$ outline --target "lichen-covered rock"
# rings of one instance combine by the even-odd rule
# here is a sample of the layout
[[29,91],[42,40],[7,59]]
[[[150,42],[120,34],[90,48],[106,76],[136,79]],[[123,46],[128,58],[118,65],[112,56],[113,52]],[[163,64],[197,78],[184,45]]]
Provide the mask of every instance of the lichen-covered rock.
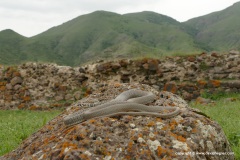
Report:
[[[202,115],[196,110],[189,108],[186,102],[174,94],[167,92],[159,92],[152,88],[146,85],[134,84],[121,84],[104,85],[99,87],[97,91],[72,105],[64,112],[28,138],[15,150],[6,155],[1,157],[0,159],[20,159],[24,160],[33,159],[66,159],[70,160],[81,159],[103,159],[107,160],[114,159],[161,159],[193,159],[230,160],[234,159],[234,155],[214,155],[214,153],[230,153],[231,151],[229,144],[221,128],[217,123]],[[122,116],[94,118],[68,128],[63,123],[63,117],[87,107],[77,107],[81,103],[91,103],[110,100],[122,92],[131,88],[136,88],[152,92],[157,95],[157,100],[149,105],[155,105],[179,107],[181,111],[180,115],[172,118],[164,119],[148,116],[132,116],[126,115]]]
[[[45,105],[45,102],[49,103],[58,103],[58,101],[67,101],[78,100],[89,93],[85,94],[84,93],[86,87],[92,91],[97,89],[99,84],[106,84],[115,82],[122,83],[134,83],[136,82],[153,86],[159,90],[163,90],[172,92],[181,96],[186,100],[189,101],[193,100],[200,96],[203,90],[211,91],[211,93],[220,92],[240,92],[240,54],[233,52],[227,54],[220,54],[214,53],[210,54],[204,53],[199,55],[189,56],[167,57],[160,59],[147,58],[130,60],[126,59],[110,61],[100,61],[78,67],[60,66],[53,64],[36,63],[30,62],[15,66],[6,67],[0,66],[0,97],[3,97],[3,101],[0,101],[0,109],[16,109],[20,104],[22,109],[28,109],[29,106],[36,105],[36,101],[41,107]],[[27,94],[32,98],[27,102],[21,97]],[[40,104],[38,102],[44,102],[44,104]],[[11,104],[18,104],[15,106],[9,104]],[[21,105],[24,103],[25,107]]]

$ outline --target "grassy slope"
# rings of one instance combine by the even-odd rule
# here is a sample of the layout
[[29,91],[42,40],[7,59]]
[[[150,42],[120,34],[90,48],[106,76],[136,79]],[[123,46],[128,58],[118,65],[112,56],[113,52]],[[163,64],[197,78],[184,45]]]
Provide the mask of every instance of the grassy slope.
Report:
[[16,111],[8,111],[0,110],[0,140],[0,156],[6,153],[11,151],[15,148],[25,139],[34,132],[47,123],[47,122],[60,113],[60,111],[42,112],[44,111],[24,111],[20,110]]
[[89,60],[110,57],[110,58],[123,57],[130,57],[156,55],[164,53],[169,53],[174,51],[183,52],[190,52],[197,49],[191,36],[184,31],[180,23],[169,17],[152,12],[143,12],[131,14],[121,15],[114,13],[102,11],[98,11],[87,15],[80,16],[59,26],[50,29],[40,34],[25,40],[21,49],[21,54],[25,56],[27,60],[36,61],[41,61],[54,62],[67,65],[76,65],[85,62]]
[[21,48],[24,43],[24,42],[26,39],[26,38],[11,30],[4,30],[0,32],[0,63],[6,62],[5,63],[5,64],[9,64],[10,63],[15,64],[20,60],[21,60],[25,59],[24,55],[21,54]]
[[208,44],[210,48],[221,51],[227,51],[231,49],[240,49],[239,45],[240,41],[240,23],[239,19],[240,11],[240,2],[238,2],[233,5],[221,11],[212,13],[204,16],[192,19],[183,24],[188,25],[194,28],[197,32],[195,33],[196,39],[197,42]]
[[[219,123],[224,131],[228,139],[235,154],[236,159],[240,159],[240,123],[239,118],[240,112],[239,108],[240,104],[240,94],[237,94],[233,95],[226,95],[217,99],[215,105],[203,105],[191,103],[190,105],[191,107],[199,109],[206,114]],[[232,102],[228,100],[225,99],[229,97],[238,99],[237,100],[237,101]]]

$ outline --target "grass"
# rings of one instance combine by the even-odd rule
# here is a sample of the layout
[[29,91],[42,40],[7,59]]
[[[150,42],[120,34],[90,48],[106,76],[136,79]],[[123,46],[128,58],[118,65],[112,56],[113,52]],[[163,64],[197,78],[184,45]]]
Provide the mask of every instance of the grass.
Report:
[[0,156],[5,154],[11,151],[17,147],[20,143],[30,135],[35,132],[43,126],[50,120],[56,116],[61,112],[59,111],[31,111],[17,110],[13,111],[7,110],[0,110],[0,140]]
[[[234,94],[224,95],[220,93],[221,94],[212,95],[210,96],[211,98],[216,100],[214,105],[204,105],[196,104],[192,102],[190,105],[191,107],[196,108],[200,110],[206,114],[214,120],[218,122],[224,131],[231,145],[231,147],[235,155],[236,159],[240,159],[240,117],[239,119],[240,112],[240,108],[239,110],[240,104],[240,94]],[[231,98],[235,100],[235,101],[226,100],[228,99],[226,98]],[[208,98],[210,97],[205,97]]]

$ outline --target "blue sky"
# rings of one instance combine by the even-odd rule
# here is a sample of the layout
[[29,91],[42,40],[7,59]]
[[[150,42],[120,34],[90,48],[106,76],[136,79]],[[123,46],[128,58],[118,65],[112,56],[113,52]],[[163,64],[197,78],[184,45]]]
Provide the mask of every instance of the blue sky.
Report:
[[102,10],[109,11],[121,14],[137,12],[144,11],[152,11],[169,16],[181,22],[185,21],[192,18],[208,14],[217,11],[222,10],[230,6],[239,0],[179,0],[0,0],[0,31],[6,29],[11,29],[26,37],[30,37],[45,31],[50,28],[61,24],[83,14],[90,13],[97,10]]

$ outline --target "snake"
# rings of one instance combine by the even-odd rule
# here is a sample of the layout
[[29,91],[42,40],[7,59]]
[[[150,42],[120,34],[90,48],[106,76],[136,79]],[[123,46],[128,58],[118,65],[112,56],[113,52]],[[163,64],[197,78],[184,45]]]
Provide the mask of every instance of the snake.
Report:
[[[64,118],[64,124],[67,126],[71,126],[76,124],[81,123],[87,120],[98,117],[107,117],[105,116],[111,117],[121,115],[127,115],[148,116],[153,116],[161,118],[170,118],[175,116],[179,114],[181,110],[177,107],[163,106],[147,106],[146,104],[154,101],[156,97],[152,92],[149,92],[137,89],[131,89],[126,91],[125,91],[120,94],[114,99],[105,103],[92,107],[86,110],[81,110],[74,113],[65,117]],[[174,111],[167,113],[160,114],[159,112],[165,110],[173,110],[171,109],[175,109]]]

